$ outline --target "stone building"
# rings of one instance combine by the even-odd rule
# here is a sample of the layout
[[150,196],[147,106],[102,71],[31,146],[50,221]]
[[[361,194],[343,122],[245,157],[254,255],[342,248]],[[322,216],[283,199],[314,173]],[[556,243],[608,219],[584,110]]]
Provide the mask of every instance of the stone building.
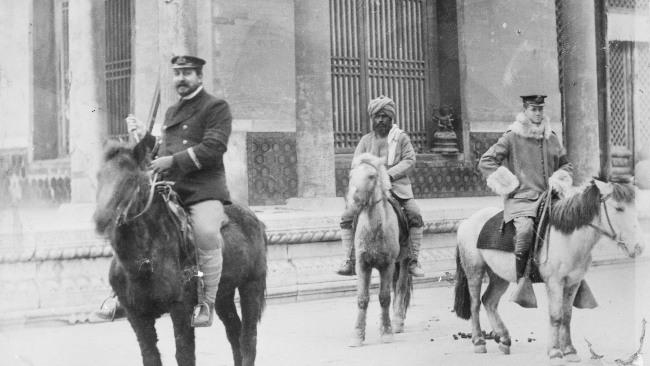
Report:
[[[634,174],[634,164],[648,154],[642,151],[650,136],[650,123],[647,118],[648,48],[648,0],[603,0],[574,2],[536,0],[523,8],[518,0],[328,0],[250,0],[230,1],[146,0],[37,0],[23,1],[1,0],[0,24],[2,57],[0,63],[0,202],[7,202],[9,176],[21,179],[25,202],[93,202],[94,178],[105,139],[125,136],[123,120],[128,113],[158,122],[176,97],[170,82],[169,58],[175,54],[193,53],[208,60],[204,77],[207,90],[229,101],[234,115],[233,132],[226,157],[229,186],[235,199],[254,205],[280,204],[293,197],[307,199],[340,196],[344,193],[352,148],[370,125],[364,109],[368,100],[384,93],[398,102],[397,123],[409,132],[419,155],[413,183],[417,197],[473,196],[490,194],[476,168],[476,159],[505,130],[519,110],[521,93],[547,93],[547,112],[556,131],[562,135],[582,179],[602,170]],[[434,136],[441,107],[449,109],[458,153],[436,154]],[[154,118],[154,90],[160,81],[160,105]]]

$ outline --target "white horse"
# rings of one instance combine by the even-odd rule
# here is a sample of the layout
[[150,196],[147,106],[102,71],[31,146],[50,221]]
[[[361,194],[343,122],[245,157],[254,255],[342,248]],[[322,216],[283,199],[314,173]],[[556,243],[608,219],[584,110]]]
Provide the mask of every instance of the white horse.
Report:
[[[369,289],[372,269],[376,268],[380,275],[379,301],[382,310],[380,330],[382,343],[392,341],[394,326],[396,333],[402,331],[407,309],[410,301],[412,283],[411,276],[408,272],[408,257],[401,249],[399,242],[399,228],[397,216],[389,200],[391,184],[384,164],[384,160],[365,152],[354,159],[349,177],[349,186],[346,200],[349,207],[355,207],[358,214],[354,239],[356,259],[358,314],[355,326],[355,333],[350,346],[361,346],[365,338],[366,317],[369,300]],[[393,304],[394,320],[392,324],[389,313],[391,298],[391,283],[395,296]]]
[[[549,306],[549,333],[548,354],[551,364],[560,365],[566,361],[579,362],[579,357],[571,341],[570,326],[574,299],[582,281],[592,261],[591,251],[602,236],[612,239],[630,257],[634,257],[643,251],[635,201],[635,189],[628,181],[606,182],[594,179],[572,195],[561,199],[551,207],[550,228],[539,250],[534,258],[537,262],[540,274],[546,286]],[[501,351],[506,354],[510,353],[511,340],[509,333],[497,311],[499,300],[506,290],[510,282],[516,282],[515,260],[514,254],[502,251],[477,248],[479,233],[487,221],[499,212],[499,208],[486,208],[477,212],[459,225],[457,237],[457,272],[454,310],[459,317],[472,320],[472,341],[475,353],[486,353],[486,347],[479,320],[479,309],[482,300]],[[482,298],[480,297],[482,280],[487,270],[489,277],[489,283]]]

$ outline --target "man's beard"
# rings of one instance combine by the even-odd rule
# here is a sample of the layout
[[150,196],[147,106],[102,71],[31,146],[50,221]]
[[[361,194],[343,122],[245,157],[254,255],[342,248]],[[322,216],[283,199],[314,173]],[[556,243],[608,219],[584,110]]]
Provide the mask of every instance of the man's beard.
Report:
[[373,126],[373,130],[378,136],[383,138],[387,137],[388,134],[393,124],[375,123]]
[[[198,88],[200,84],[194,85],[194,87],[191,86],[185,83],[180,83],[176,85],[176,90],[178,94],[182,97],[184,97],[193,93]],[[180,87],[184,87],[187,88],[182,91],[181,91]]]

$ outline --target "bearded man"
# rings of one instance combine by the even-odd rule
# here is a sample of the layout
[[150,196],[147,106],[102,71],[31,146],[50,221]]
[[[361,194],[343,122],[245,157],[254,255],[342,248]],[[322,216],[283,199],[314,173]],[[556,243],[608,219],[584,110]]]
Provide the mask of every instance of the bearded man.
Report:
[[[419,208],[415,201],[410,180],[408,174],[414,169],[416,156],[415,151],[407,134],[395,124],[396,108],[394,101],[386,96],[381,96],[368,103],[368,114],[372,122],[373,131],[363,136],[355,149],[354,157],[364,153],[370,153],[385,159],[387,170],[392,186],[391,193],[405,211],[409,226],[409,233],[411,246],[410,255],[409,271],[413,276],[420,277],[425,276],[418,261],[423,231],[423,222]],[[346,254],[346,259],[336,273],[342,275],[350,276],[355,274],[355,260],[353,223],[356,213],[355,207],[348,206],[342,215],[340,225],[343,248]]]

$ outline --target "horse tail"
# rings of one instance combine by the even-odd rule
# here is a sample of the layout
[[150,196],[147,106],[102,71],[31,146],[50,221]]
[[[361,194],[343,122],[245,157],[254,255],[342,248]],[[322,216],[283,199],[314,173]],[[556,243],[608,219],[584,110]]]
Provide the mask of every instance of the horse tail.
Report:
[[[397,263],[393,278],[393,291],[396,295],[394,296],[393,307],[396,308],[402,309],[406,311],[410,305],[413,289],[413,276],[408,271],[408,258]],[[397,294],[403,294],[403,296],[397,296]]]
[[460,259],[460,251],[458,247],[456,249],[456,267],[455,290],[454,311],[458,317],[465,320],[469,320],[471,316],[471,300],[469,290],[468,281]]

